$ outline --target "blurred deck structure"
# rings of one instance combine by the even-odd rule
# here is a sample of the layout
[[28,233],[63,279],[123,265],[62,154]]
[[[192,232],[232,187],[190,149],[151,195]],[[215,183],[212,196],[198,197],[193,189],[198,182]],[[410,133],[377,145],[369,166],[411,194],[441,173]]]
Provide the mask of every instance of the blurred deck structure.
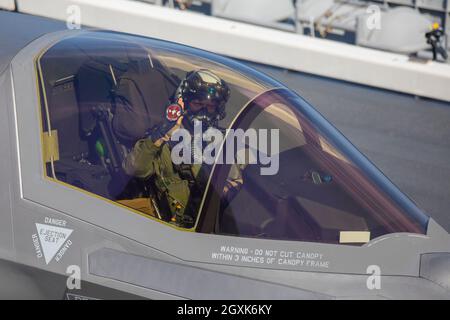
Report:
[[[278,1],[273,5],[284,7],[280,9],[274,8],[274,11],[291,12],[289,17],[284,17],[278,21],[269,21],[266,16],[260,18],[251,14],[227,8],[228,4],[232,2],[227,0],[183,0],[191,4],[189,9],[215,16],[272,28],[285,31],[315,36],[319,34],[315,29],[320,28],[330,34],[330,39],[337,39],[333,35],[338,35],[338,40],[358,43],[356,25],[354,20],[357,15],[365,12],[369,5],[378,5],[382,10],[386,10],[398,7],[405,7],[412,8],[428,17],[433,21],[442,25],[447,37],[444,45],[447,51],[450,51],[450,43],[448,39],[450,35],[450,0],[290,0]],[[331,12],[319,15],[317,9],[307,10],[320,1],[326,5],[334,1],[336,4]],[[180,7],[177,0],[134,0],[172,8]],[[238,0],[242,3],[246,0]],[[316,16],[310,16],[312,12]],[[247,10],[244,5],[243,10]]]

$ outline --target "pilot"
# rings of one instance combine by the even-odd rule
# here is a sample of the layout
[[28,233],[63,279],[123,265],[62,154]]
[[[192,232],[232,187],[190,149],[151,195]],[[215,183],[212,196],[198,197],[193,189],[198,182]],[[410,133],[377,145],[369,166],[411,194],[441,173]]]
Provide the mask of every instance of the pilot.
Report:
[[[181,83],[175,94],[175,103],[170,103],[166,109],[166,118],[164,122],[151,129],[146,138],[139,140],[125,159],[123,165],[125,172],[130,175],[147,180],[152,179],[158,201],[155,208],[161,218],[159,211],[169,210],[170,221],[181,227],[189,228],[193,226],[198,205],[205,190],[208,173],[204,173],[206,167],[196,162],[191,158],[191,162],[177,165],[172,162],[171,151],[175,144],[170,138],[177,129],[185,128],[193,137],[195,121],[200,121],[204,132],[209,128],[215,128],[222,131],[217,123],[225,117],[225,107],[230,95],[230,90],[226,82],[209,70],[201,69],[189,72]],[[230,174],[224,189],[225,194],[235,193],[242,183],[241,171],[234,168]]]

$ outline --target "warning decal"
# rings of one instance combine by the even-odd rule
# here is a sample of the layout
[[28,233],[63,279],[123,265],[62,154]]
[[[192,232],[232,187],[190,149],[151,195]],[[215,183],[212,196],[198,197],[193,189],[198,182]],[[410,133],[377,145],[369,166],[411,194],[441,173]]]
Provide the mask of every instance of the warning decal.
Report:
[[[58,251],[68,239],[73,231],[72,229],[64,228],[51,225],[36,223],[36,226],[40,243],[41,245],[46,264],[50,263]],[[66,243],[71,243],[70,240]]]

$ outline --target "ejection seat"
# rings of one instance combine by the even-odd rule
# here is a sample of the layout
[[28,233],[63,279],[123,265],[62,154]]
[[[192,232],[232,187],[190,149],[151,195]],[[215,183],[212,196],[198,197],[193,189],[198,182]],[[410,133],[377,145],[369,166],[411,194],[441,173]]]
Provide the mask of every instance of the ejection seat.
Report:
[[137,61],[129,61],[126,66],[111,64],[96,69],[89,66],[82,68],[78,75],[78,96],[79,100],[81,131],[89,138],[92,152],[97,155],[97,159],[112,176],[108,188],[111,200],[122,201],[124,205],[129,205],[129,199],[149,196],[141,193],[146,189],[139,180],[126,175],[122,168],[122,163],[129,151],[139,139],[143,138],[148,130],[164,120],[165,108],[178,83],[160,63],[150,58]]
[[81,66],[76,76],[76,89],[79,111],[79,126],[80,134],[87,142],[89,146],[89,152],[86,158],[81,160],[91,164],[103,168],[110,177],[107,188],[107,197],[114,201],[118,191],[111,190],[111,186],[116,185],[120,171],[121,159],[126,155],[119,146],[114,144],[116,140],[112,131],[110,122],[113,116],[113,95],[116,85],[116,78],[127,70],[127,64],[120,64],[104,59],[99,59],[95,60],[88,60]]

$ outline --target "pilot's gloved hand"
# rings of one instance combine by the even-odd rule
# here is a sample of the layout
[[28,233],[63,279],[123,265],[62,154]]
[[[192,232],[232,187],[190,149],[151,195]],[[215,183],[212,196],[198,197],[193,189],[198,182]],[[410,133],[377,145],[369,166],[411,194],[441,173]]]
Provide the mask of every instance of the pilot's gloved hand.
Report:
[[184,112],[183,107],[179,104],[170,104],[166,109],[166,121],[162,124],[153,128],[149,134],[149,137],[157,147],[161,146],[165,142],[169,141],[171,136],[175,131],[181,127],[183,119],[183,114]]

